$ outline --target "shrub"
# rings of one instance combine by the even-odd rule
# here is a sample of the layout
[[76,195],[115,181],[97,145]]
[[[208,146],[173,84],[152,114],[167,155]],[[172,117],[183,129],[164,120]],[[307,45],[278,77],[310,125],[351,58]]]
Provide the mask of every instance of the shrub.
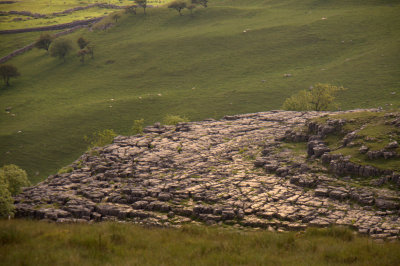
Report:
[[184,116],[182,117],[178,115],[166,115],[163,120],[163,124],[168,125],[175,125],[182,122],[188,122],[189,120],[188,118]]
[[28,179],[26,171],[23,170],[17,166],[12,164],[8,165],[6,165],[1,168],[0,169],[0,177],[7,186],[7,188],[11,194],[11,195],[15,195],[21,192],[21,187],[25,187],[31,185]]
[[332,86],[334,85],[326,84],[317,83],[311,89],[307,90],[303,90],[292,96],[286,99],[282,107],[286,110],[301,111],[322,111],[327,110],[332,107],[337,107],[337,105],[333,103],[335,99],[338,92],[346,89],[342,87]]
[[93,136],[84,136],[84,140],[89,144],[89,147],[87,148],[91,149],[95,147],[101,147],[112,143],[114,138],[118,135],[111,129],[104,129],[106,130],[96,132],[91,135]]
[[144,119],[140,119],[138,120],[134,120],[133,127],[132,125],[132,130],[131,130],[133,135],[140,134],[144,133],[143,132]]

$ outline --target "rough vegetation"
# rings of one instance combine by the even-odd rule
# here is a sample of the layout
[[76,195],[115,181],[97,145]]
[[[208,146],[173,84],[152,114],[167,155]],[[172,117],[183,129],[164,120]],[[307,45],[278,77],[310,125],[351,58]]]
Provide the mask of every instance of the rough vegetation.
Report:
[[264,230],[238,230],[234,228],[209,227],[201,226],[187,226],[177,229],[171,229],[137,226],[127,223],[73,224],[51,224],[46,222],[18,221],[0,221],[0,256],[4,265],[29,265],[34,264],[51,265],[349,265],[396,265],[400,263],[399,243],[376,243],[364,237],[355,236],[352,231],[344,228],[311,229],[303,233],[289,232],[280,234],[268,232]]
[[[319,162],[318,157],[328,156],[328,148],[321,145],[323,136],[327,133],[328,126],[315,128],[315,122],[308,122],[311,136],[302,132],[292,133],[298,128],[304,127],[308,121],[331,114],[318,112],[293,112],[273,111],[268,112],[224,117],[220,122],[212,119],[199,122],[185,122],[172,126],[162,126],[158,123],[143,130],[145,134],[129,137],[117,136],[111,145],[95,149],[81,156],[70,168],[70,172],[50,176],[43,182],[26,190],[16,197],[16,216],[52,220],[60,223],[71,222],[110,221],[119,220],[148,225],[176,227],[183,224],[203,222],[209,225],[218,224],[234,225],[238,227],[260,227],[273,231],[302,230],[309,226],[324,227],[332,225],[343,225],[352,227],[377,239],[398,239],[400,227],[400,196],[398,188],[400,184],[400,173],[389,169],[379,172],[369,165],[358,167],[360,175],[372,177],[374,182],[384,176],[393,186],[383,187],[379,184],[360,182],[346,178],[339,178],[334,174],[349,166],[342,165],[339,157],[332,157],[330,163],[332,171]],[[355,116],[369,114],[373,117],[383,115],[375,110],[338,113],[344,116]],[[308,157],[305,143],[301,148],[291,147],[292,143],[283,141],[308,141]]]

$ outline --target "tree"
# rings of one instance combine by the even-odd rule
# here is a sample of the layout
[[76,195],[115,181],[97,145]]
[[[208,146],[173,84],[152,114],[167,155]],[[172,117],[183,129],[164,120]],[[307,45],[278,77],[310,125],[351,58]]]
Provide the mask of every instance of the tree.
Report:
[[317,111],[321,111],[328,110],[329,108],[337,105],[333,104],[334,101],[338,92],[346,89],[342,87],[343,86],[339,87],[328,84],[317,83],[307,91],[308,90],[303,90],[292,96],[286,99],[283,105],[283,109],[287,110],[304,111],[311,111],[309,110]]
[[190,10],[190,13],[192,17],[193,15],[193,9],[197,8],[196,7],[196,5],[195,4],[191,4],[186,7],[186,8]]
[[20,74],[15,66],[11,65],[7,64],[9,65],[1,65],[0,68],[0,75],[2,76],[6,86],[9,86],[9,82],[10,78],[15,77],[21,76],[20,75]]
[[62,58],[65,63],[65,56],[70,53],[71,49],[72,51],[72,46],[70,41],[66,39],[57,39],[53,44],[50,49],[50,54],[52,55],[50,56]]
[[84,49],[82,49],[77,52],[77,56],[80,57],[80,62],[84,63],[85,56],[88,54],[88,50]]
[[82,37],[80,37],[77,41],[77,43],[80,49],[84,49],[90,42],[84,38]]
[[119,18],[122,17],[117,13],[116,13],[112,15],[112,17],[115,21],[117,23]]
[[41,34],[39,38],[35,43],[35,47],[39,49],[43,49],[47,51],[48,52],[50,46],[53,40],[53,37],[51,35],[47,34]]
[[23,187],[30,186],[31,184],[28,179],[26,171],[20,168],[16,165],[11,164],[9,165],[5,165],[1,168],[0,169],[0,182],[4,182],[6,184],[9,191],[13,196],[18,194],[21,192],[21,188]]
[[135,1],[138,6],[143,8],[144,9],[144,13],[146,16],[147,1],[148,0],[135,0]]
[[208,0],[191,0],[191,3],[197,5],[201,5],[206,8],[208,4]]
[[186,8],[187,5],[186,2],[182,1],[175,1],[171,2],[168,6],[168,8],[174,9],[178,11],[179,15],[182,16],[181,10],[185,8]]

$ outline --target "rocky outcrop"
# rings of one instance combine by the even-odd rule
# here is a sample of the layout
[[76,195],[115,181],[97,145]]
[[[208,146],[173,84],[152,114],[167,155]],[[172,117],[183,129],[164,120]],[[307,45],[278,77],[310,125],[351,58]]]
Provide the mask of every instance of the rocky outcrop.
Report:
[[316,163],[304,153],[295,153],[283,144],[285,133],[304,124],[310,119],[324,114],[316,112],[296,112],[271,111],[259,113],[230,116],[218,121],[210,119],[199,122],[180,123],[176,126],[163,126],[159,124],[146,128],[141,136],[117,136],[111,145],[93,150],[83,155],[71,166],[72,172],[49,176],[45,181],[27,189],[15,198],[16,216],[50,220],[58,222],[91,222],[113,220],[120,220],[144,224],[164,226],[179,226],[185,223],[197,222],[266,228],[270,230],[301,230],[308,226],[346,225],[377,238],[398,239],[400,230],[399,205],[399,191],[359,185],[353,186],[351,181],[336,178],[322,165]]

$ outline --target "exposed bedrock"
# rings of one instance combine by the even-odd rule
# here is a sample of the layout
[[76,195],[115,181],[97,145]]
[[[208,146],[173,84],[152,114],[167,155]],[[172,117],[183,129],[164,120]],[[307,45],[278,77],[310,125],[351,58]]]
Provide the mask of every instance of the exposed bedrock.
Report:
[[[315,165],[316,156],[298,155],[283,147],[282,141],[289,130],[302,126],[310,119],[327,113],[270,111],[258,113],[230,116],[218,121],[211,119],[198,122],[181,123],[176,126],[162,126],[158,124],[145,129],[145,134],[127,137],[118,135],[111,145],[93,150],[83,155],[71,165],[73,172],[49,176],[45,181],[27,189],[16,197],[16,216],[52,220],[58,222],[83,222],[117,220],[160,226],[178,226],[185,223],[225,224],[265,228],[271,230],[301,230],[308,226],[348,225],[375,238],[395,239],[399,237],[400,222],[399,213],[399,193],[395,190],[374,187],[354,186],[332,175],[323,164]],[[312,151],[319,154],[317,147],[324,149],[321,140],[315,138]],[[308,141],[307,137],[300,135],[294,137],[302,141]],[[330,162],[339,162],[330,158]]]

